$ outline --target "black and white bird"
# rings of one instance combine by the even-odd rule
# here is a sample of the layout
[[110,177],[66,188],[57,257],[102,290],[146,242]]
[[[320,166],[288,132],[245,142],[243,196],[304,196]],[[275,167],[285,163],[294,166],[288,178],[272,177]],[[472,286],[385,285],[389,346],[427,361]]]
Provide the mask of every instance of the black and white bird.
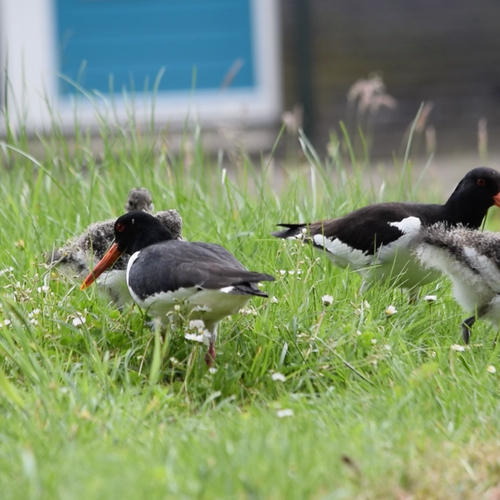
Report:
[[349,266],[364,277],[362,291],[374,281],[388,280],[410,291],[410,297],[414,299],[418,296],[419,287],[436,279],[440,273],[423,269],[410,250],[421,228],[443,221],[449,227],[460,224],[475,229],[480,226],[489,208],[494,205],[500,206],[500,173],[491,168],[481,167],[472,170],[465,175],[444,205],[403,202],[382,203],[366,206],[339,218],[304,224],[278,224],[287,229],[273,233],[275,237],[305,240],[326,254],[333,263],[341,268]]
[[464,309],[472,315],[462,322],[462,337],[465,343],[469,344],[471,328],[477,319],[488,319],[497,329],[500,321],[500,234],[487,231],[480,231],[460,226],[451,228],[442,223],[422,229],[420,242],[415,249],[416,256],[424,266],[443,272],[451,279],[453,286],[453,293],[456,300]]
[[131,256],[128,262],[126,274],[126,282],[131,295],[137,304],[163,323],[168,323],[168,313],[175,310],[175,305],[183,305],[187,308],[190,318],[203,320],[205,328],[204,342],[209,346],[206,361],[209,366],[215,358],[215,343],[217,336],[217,325],[221,319],[235,313],[246,304],[252,296],[267,297],[267,294],[258,288],[259,281],[274,281],[274,277],[267,274],[249,271],[230,253],[224,248],[216,244],[175,240],[173,234],[153,216],[143,212],[132,212],[119,217],[114,225],[114,243],[102,259],[84,281],[81,288],[86,288],[125,253]]
[[[114,230],[115,218],[89,225],[83,233],[69,241],[66,245],[51,252],[47,260],[47,264],[56,268],[69,278],[82,279],[87,276],[91,268],[101,260],[114,241]],[[126,284],[126,268],[129,256],[124,255],[116,263],[112,270],[101,277],[98,283],[100,289],[106,293],[119,308],[133,301]],[[146,188],[134,188],[129,192],[125,208],[127,212],[140,211],[151,213],[154,209],[151,195]],[[153,216],[169,229],[175,239],[182,239],[182,218],[175,209],[158,212]]]

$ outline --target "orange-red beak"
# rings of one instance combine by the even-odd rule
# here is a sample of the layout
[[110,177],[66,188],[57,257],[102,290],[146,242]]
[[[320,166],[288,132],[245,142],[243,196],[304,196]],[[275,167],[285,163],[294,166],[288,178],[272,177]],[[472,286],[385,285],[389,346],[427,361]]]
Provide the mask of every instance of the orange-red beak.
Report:
[[494,202],[497,207],[500,207],[500,191],[497,195],[493,196],[493,198]]
[[118,250],[118,244],[114,243],[94,268],[92,272],[86,277],[81,286],[80,289],[83,290],[88,287],[106,270],[117,261],[119,257],[124,253]]

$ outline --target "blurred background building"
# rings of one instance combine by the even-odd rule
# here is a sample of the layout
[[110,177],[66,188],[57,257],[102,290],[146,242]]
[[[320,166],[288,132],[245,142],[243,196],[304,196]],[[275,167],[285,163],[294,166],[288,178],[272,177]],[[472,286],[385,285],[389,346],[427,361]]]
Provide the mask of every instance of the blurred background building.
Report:
[[340,135],[339,120],[352,133],[361,128],[373,144],[373,154],[390,154],[396,143],[404,141],[410,124],[424,101],[418,129],[425,147],[449,151],[477,147],[478,135],[488,130],[491,144],[500,125],[500,4],[493,0],[418,0],[411,2],[385,0],[0,0],[0,52],[2,96],[12,125],[23,123],[31,130],[48,128],[54,120],[65,130],[71,133],[76,115],[82,125],[98,126],[100,119],[126,123],[134,107],[135,120],[151,123],[153,106],[155,125],[181,129],[188,119],[199,120],[205,129],[222,127],[267,132],[255,147],[270,147],[283,119],[291,130],[301,125],[319,150],[326,148],[333,131]]

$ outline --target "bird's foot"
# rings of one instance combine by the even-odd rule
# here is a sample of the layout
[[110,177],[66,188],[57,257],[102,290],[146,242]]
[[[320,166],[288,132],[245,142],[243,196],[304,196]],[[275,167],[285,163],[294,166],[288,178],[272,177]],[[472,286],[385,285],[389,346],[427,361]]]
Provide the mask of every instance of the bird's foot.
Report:
[[465,344],[469,344],[471,331],[473,325],[475,321],[475,316],[471,316],[463,321],[461,326],[462,338]]
[[209,345],[208,351],[205,356],[205,361],[208,367],[213,367],[215,360],[216,356],[216,352],[213,341]]

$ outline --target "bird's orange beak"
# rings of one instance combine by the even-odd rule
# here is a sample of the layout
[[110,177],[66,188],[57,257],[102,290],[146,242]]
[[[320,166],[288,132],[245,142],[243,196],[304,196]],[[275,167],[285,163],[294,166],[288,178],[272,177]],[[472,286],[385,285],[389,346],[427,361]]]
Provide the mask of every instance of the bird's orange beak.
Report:
[[494,204],[498,207],[500,207],[500,191],[497,195],[493,196]]
[[102,273],[115,263],[118,259],[118,258],[124,253],[118,250],[118,244],[114,243],[94,268],[92,272],[86,277],[81,286],[80,289],[83,290],[90,286]]

